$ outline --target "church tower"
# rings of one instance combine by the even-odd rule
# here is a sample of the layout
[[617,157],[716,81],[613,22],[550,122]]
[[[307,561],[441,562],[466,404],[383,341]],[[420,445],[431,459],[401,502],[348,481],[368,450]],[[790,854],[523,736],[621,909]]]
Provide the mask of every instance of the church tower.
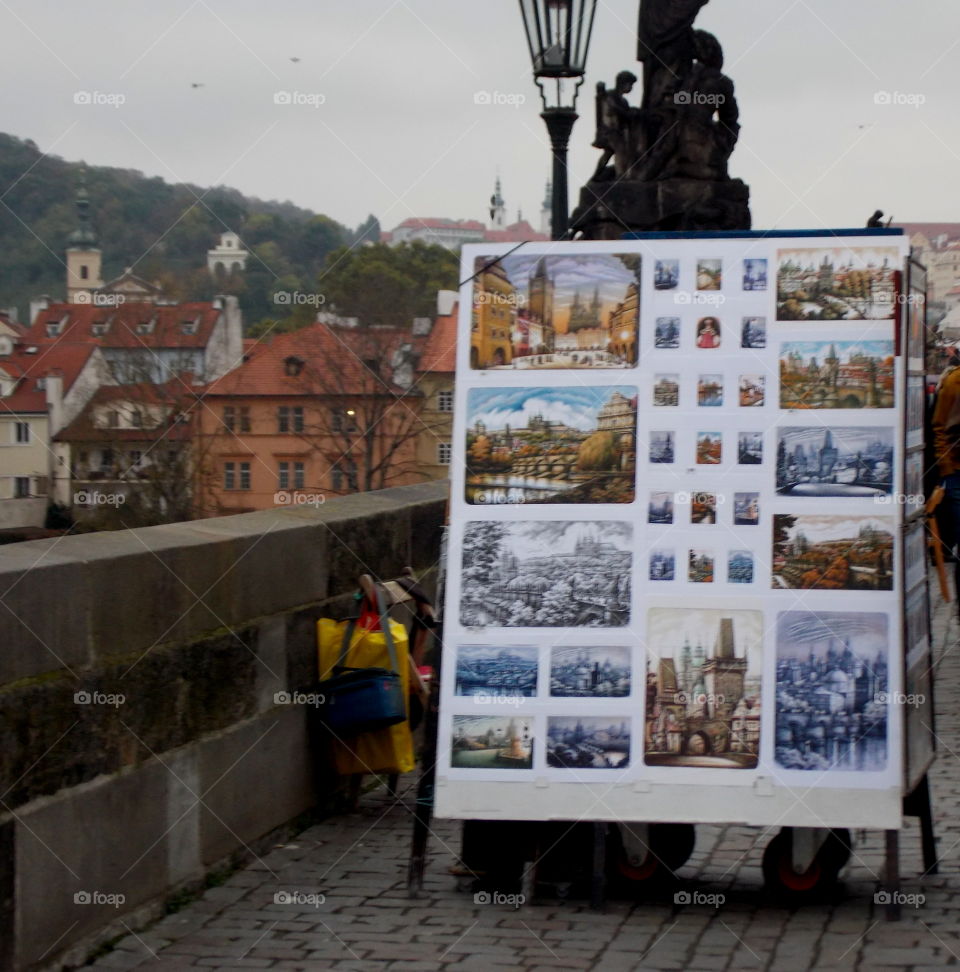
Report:
[[102,256],[97,237],[90,223],[89,196],[86,187],[86,176],[85,169],[81,168],[78,183],[76,202],[78,221],[78,226],[69,236],[67,241],[66,258],[67,275],[66,280],[67,301],[71,303],[91,303],[93,291],[103,286],[101,275],[101,260]]
[[496,178],[494,194],[490,197],[490,217],[493,230],[503,230],[506,225],[506,206],[502,194],[499,174]]
[[553,193],[551,181],[547,179],[545,191],[545,196],[541,207],[540,220],[540,232],[552,238],[552,203]]

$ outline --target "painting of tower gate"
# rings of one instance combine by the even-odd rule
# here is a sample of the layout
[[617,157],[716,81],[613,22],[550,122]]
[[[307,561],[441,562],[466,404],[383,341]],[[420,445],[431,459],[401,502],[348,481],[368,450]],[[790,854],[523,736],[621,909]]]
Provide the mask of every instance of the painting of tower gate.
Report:
[[747,610],[652,608],[648,614],[645,761],[648,765],[663,766],[745,769],[757,767],[761,722],[761,688],[763,621],[762,612]]
[[466,444],[466,502],[473,504],[588,503],[628,503],[633,501],[636,452],[637,388],[633,386],[471,389],[468,395]]
[[636,364],[640,313],[641,256],[634,254],[530,254],[524,250],[502,257],[476,257],[471,327],[470,365],[475,369],[603,369],[632,367]]
[[629,624],[632,561],[633,527],[626,521],[479,521],[466,523],[463,537],[460,609],[462,625],[469,627],[622,627]]
[[780,407],[785,409],[890,408],[894,407],[894,347],[892,341],[785,342],[780,346]]

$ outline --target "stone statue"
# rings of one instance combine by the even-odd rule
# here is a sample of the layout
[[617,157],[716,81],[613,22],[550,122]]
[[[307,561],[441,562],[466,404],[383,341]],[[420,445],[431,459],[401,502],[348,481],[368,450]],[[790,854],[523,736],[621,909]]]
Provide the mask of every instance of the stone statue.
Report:
[[742,181],[729,178],[728,161],[739,136],[739,112],[732,81],[723,73],[723,50],[714,35],[693,27],[698,12],[710,0],[640,0],[638,55],[643,64],[644,91],[639,108],[630,106],[626,98],[637,80],[630,71],[619,72],[614,89],[598,84],[596,147],[604,150],[596,171],[581,192],[580,204],[572,216],[572,228],[587,238],[616,239],[625,231],[678,230],[733,230],[750,228],[749,189]]
[[606,167],[613,157],[615,175],[622,175],[633,159],[636,130],[640,115],[639,109],[631,107],[625,97],[630,93],[637,80],[636,75],[628,71],[621,71],[617,76],[614,89],[607,89],[603,82],[597,84],[597,133],[593,145],[604,150],[593,177],[593,182],[613,177]]

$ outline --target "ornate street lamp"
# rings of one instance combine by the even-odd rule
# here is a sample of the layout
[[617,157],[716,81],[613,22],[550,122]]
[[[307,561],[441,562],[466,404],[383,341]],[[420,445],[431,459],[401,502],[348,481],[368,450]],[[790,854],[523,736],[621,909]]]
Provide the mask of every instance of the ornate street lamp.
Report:
[[597,0],[519,0],[536,83],[539,87],[544,109],[541,116],[547,125],[553,158],[552,237],[559,240],[565,235],[569,220],[566,157],[569,137],[578,115],[575,110],[577,96],[584,77]]

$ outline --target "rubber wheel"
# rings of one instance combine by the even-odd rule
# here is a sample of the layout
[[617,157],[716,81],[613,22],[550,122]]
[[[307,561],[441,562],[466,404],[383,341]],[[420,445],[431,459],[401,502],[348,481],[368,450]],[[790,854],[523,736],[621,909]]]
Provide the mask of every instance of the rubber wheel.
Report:
[[849,830],[844,829],[830,830],[823,844],[807,870],[802,873],[795,872],[792,863],[793,828],[784,828],[767,844],[763,855],[762,868],[766,887],[782,901],[795,905],[821,900],[825,894],[833,889],[840,871],[849,859],[851,851]]
[[695,830],[692,824],[651,824],[648,828],[648,851],[644,860],[638,864],[628,860],[623,844],[619,826],[611,826],[608,849],[608,869],[610,880],[624,890],[636,890],[643,884],[652,885],[671,878],[674,872],[689,859],[695,844]]

